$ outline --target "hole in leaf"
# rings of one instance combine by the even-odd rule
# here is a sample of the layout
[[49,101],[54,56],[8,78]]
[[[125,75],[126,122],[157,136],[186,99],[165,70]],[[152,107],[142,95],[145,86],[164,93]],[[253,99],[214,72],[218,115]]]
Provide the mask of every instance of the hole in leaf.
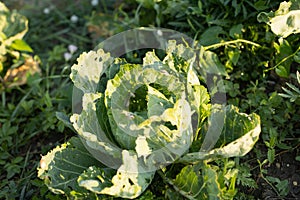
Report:
[[177,130],[177,126],[176,125],[172,125],[171,122],[166,122],[163,124],[171,130]]
[[133,181],[129,178],[128,180],[131,186],[134,185]]
[[147,96],[148,90],[146,85],[143,85],[141,86],[135,90],[134,94],[130,97],[129,104],[129,111],[135,113],[136,113],[142,116],[146,117],[147,115],[147,105],[148,101],[147,100]]
[[[147,52],[152,51],[154,50],[150,48],[143,48],[141,49],[128,52],[125,54],[119,57],[124,58],[129,62],[127,63],[141,64],[143,63],[143,59],[145,56]],[[166,55],[165,51],[160,49],[155,49],[155,53],[157,57],[161,60],[163,60],[163,59]],[[152,42],[154,42],[153,40]]]

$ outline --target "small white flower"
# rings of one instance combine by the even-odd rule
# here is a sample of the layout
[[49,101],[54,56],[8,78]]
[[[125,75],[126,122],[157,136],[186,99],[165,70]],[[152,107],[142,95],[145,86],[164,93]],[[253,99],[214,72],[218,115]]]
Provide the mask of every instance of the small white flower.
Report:
[[164,33],[160,30],[157,30],[157,34],[160,36],[164,35],[162,34]]
[[91,3],[92,6],[97,6],[99,2],[97,1],[99,0],[92,0]]
[[76,23],[78,20],[79,19],[78,16],[74,15],[72,15],[70,19],[72,21],[70,22]]
[[50,13],[50,9],[48,8],[44,8],[43,13],[45,14],[49,14]]
[[72,57],[72,54],[68,52],[65,52],[64,55],[65,61],[69,61]]
[[77,52],[78,47],[72,44],[70,44],[69,46],[68,44],[68,49],[71,54],[73,54],[76,50]]

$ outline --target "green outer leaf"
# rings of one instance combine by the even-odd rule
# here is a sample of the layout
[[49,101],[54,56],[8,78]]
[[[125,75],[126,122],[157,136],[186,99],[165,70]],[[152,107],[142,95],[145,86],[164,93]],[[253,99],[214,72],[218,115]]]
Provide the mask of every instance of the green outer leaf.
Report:
[[137,157],[135,153],[124,150],[122,153],[123,163],[120,167],[115,175],[113,177],[113,171],[109,170],[104,171],[104,170],[94,167],[89,168],[89,170],[81,175],[78,180],[79,185],[95,193],[100,194],[106,194],[114,196],[118,196],[124,198],[128,198],[132,199],[138,197],[148,186],[151,182],[154,176],[155,172],[149,172],[145,173],[138,161]]
[[140,171],[145,172],[138,163],[137,157],[134,152],[123,151],[122,154],[123,160],[123,164],[119,167],[118,171],[105,167],[89,153],[81,142],[79,138],[73,137],[66,143],[57,147],[41,158],[41,165],[38,169],[38,177],[44,180],[45,183],[52,192],[60,194],[64,194],[69,197],[76,195],[86,199],[90,199],[93,197],[93,193],[100,194],[105,194],[127,198],[134,198],[140,195],[148,186],[151,182],[155,172],[141,173],[135,173]]
[[38,171],[38,177],[44,180],[45,183],[52,192],[56,193],[65,194],[69,197],[72,190],[83,195],[88,195],[89,192],[77,184],[77,179],[80,174],[90,166],[96,165],[97,166],[103,166],[98,161],[89,154],[81,142],[79,138],[73,137],[68,142],[56,147],[46,155],[42,157]]
[[210,159],[216,159],[221,157],[225,158],[232,157],[243,156],[249,152],[257,141],[261,130],[260,123],[260,117],[255,114],[247,115],[243,113],[239,113],[237,108],[233,106],[226,106],[226,118],[223,131],[220,138],[217,144],[219,147],[209,151],[202,151],[193,153],[189,153],[184,156],[180,158],[178,162],[184,162],[193,163],[201,160]]

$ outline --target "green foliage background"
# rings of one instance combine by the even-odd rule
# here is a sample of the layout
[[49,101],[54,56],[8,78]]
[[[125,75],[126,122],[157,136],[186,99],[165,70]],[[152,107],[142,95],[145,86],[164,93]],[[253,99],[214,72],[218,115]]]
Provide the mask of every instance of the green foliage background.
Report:
[[[243,158],[229,159],[210,164],[219,174],[236,176],[237,184],[232,190],[239,189],[235,199],[280,198],[299,198],[299,186],[294,186],[292,181],[300,181],[293,176],[283,177],[271,172],[278,167],[296,174],[300,171],[283,168],[282,157],[291,157],[289,164],[299,168],[300,104],[296,71],[300,71],[299,34],[293,34],[281,40],[271,30],[270,26],[256,19],[260,12],[268,13],[277,10],[281,1],[257,0],[221,0],[203,1],[183,0],[157,1],[153,0],[99,1],[98,7],[92,7],[89,1],[34,1],[17,7],[19,1],[4,1],[11,9],[19,8],[21,13],[29,19],[29,29],[24,39],[40,58],[42,75],[30,76],[26,85],[7,90],[1,93],[0,106],[0,142],[1,146],[0,157],[0,198],[7,199],[61,199],[61,196],[50,193],[41,180],[37,179],[36,169],[39,164],[40,154],[44,154],[58,143],[62,143],[72,136],[73,132],[57,119],[56,111],[71,113],[71,85],[68,77],[70,67],[81,52],[92,49],[97,43],[111,34],[139,26],[150,26],[170,28],[187,34],[217,54],[228,75],[225,80],[225,86],[228,102],[240,108],[242,112],[259,114],[261,118],[262,134],[259,142],[254,148],[253,152]],[[173,181],[163,180],[159,176],[153,178],[158,184],[149,188],[140,199],[180,199],[180,191],[186,191],[176,176],[168,174],[172,178],[179,187],[165,187],[164,181],[170,186]],[[80,47],[67,62],[62,55],[68,50],[69,43]],[[188,165],[186,171],[182,171],[192,177],[196,174]],[[74,13],[80,18],[75,24],[69,20]],[[43,12],[45,8],[51,9],[49,15]],[[209,177],[215,177],[208,169]],[[97,27],[99,23],[109,25]],[[137,59],[133,53],[130,58]],[[281,88],[289,89],[290,93]]]

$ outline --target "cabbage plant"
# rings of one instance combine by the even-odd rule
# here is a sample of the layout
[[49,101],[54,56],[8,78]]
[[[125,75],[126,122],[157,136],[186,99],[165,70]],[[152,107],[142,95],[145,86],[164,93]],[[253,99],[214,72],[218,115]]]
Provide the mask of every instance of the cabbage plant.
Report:
[[28,30],[28,19],[24,16],[20,14],[15,10],[11,11],[6,7],[4,3],[0,2],[0,93],[7,88],[11,88],[16,86],[25,84],[27,80],[26,74],[33,74],[41,72],[39,66],[38,57],[34,57],[30,55],[34,51],[32,49],[23,39]]
[[[72,137],[68,142],[57,147],[42,157],[38,175],[45,183],[52,192],[64,194],[69,198],[82,199],[101,199],[109,196],[133,199],[139,197],[143,199],[155,198],[155,194],[144,192],[152,184],[161,184],[155,176],[161,176],[168,188],[173,188],[173,192],[191,199],[221,198],[227,195],[234,196],[234,185],[237,173],[231,173],[227,181],[220,178],[216,168],[211,167],[210,162],[225,158],[242,156],[249,152],[259,137],[260,131],[260,120],[258,115],[239,113],[238,108],[213,102],[209,93],[203,82],[208,74],[204,74],[202,69],[209,69],[210,65],[215,64],[216,56],[211,52],[200,49],[198,53],[186,45],[178,44],[174,41],[169,41],[165,54],[157,56],[154,50],[146,53],[141,65],[127,62],[125,58],[114,58],[102,49],[81,54],[77,61],[72,67],[70,76],[75,86],[83,93],[81,101],[81,110],[70,117],[70,123],[80,137]],[[168,198],[172,198],[168,189],[164,195]]]

